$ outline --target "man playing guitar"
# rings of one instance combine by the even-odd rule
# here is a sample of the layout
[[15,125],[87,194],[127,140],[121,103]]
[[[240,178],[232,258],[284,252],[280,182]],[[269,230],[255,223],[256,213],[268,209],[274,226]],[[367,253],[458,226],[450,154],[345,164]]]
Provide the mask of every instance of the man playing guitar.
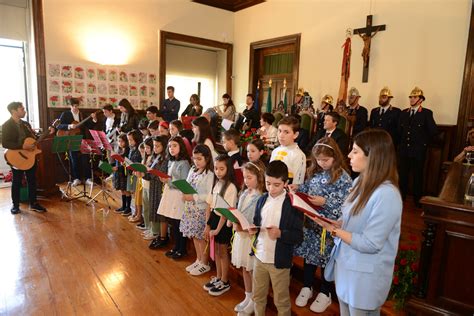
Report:
[[[30,124],[22,119],[26,114],[25,108],[21,102],[13,102],[6,106],[12,117],[4,123],[2,127],[2,144],[4,148],[15,150],[19,149],[32,150],[36,148],[36,144],[24,145],[24,140],[28,137],[36,138]],[[40,213],[47,212],[46,208],[38,203],[36,197],[36,179],[35,175],[36,169],[36,162],[31,169],[25,170],[20,170],[12,167],[12,171],[13,175],[11,193],[13,205],[11,209],[11,214],[16,214],[20,213],[20,209],[19,205],[20,201],[20,191],[22,183],[23,174],[26,174],[26,177],[28,185],[28,192],[30,205],[30,209]]]
[[[81,135],[86,136],[86,129],[93,129],[94,125],[93,120],[96,120],[96,113],[91,114],[92,121],[89,119],[83,122],[82,121],[82,116],[79,110],[80,100],[79,98],[71,98],[69,103],[70,107],[70,111],[63,112],[60,117],[60,123],[57,128],[59,136],[60,131],[67,131],[69,135]],[[81,184],[80,175],[80,170],[83,170],[87,185],[91,185],[91,172],[90,167],[86,166],[86,156],[81,154],[77,151],[69,152],[69,157],[71,168],[71,174],[73,181],[72,185],[76,186]],[[81,122],[80,126],[78,122]]]

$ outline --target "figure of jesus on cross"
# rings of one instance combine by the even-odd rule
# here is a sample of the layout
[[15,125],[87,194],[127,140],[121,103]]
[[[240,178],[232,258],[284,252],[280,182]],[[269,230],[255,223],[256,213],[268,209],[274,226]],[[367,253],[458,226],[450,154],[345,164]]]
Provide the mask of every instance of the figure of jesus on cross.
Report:
[[362,39],[364,43],[363,51],[361,55],[363,58],[364,63],[363,72],[363,82],[368,82],[368,74],[370,55],[371,39],[380,31],[385,31],[385,25],[372,26],[372,15],[367,15],[366,26],[367,27],[363,28],[354,29],[353,33],[359,35]]

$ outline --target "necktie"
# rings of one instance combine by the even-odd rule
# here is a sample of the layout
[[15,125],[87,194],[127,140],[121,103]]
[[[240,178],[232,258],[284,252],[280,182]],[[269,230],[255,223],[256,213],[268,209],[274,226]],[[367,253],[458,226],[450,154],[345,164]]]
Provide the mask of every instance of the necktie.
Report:
[[413,117],[415,114],[415,110],[413,109],[412,108],[410,117]]
[[380,112],[380,114],[382,117],[385,112],[385,109],[382,108]]
[[330,137],[331,133],[327,132],[325,135],[325,137]]

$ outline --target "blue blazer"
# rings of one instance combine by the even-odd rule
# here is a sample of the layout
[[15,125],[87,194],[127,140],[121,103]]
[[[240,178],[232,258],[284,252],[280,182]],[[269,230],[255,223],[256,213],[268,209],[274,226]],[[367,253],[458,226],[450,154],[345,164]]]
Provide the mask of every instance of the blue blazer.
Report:
[[354,203],[346,202],[342,208],[343,229],[353,234],[351,244],[347,244],[338,238],[336,238],[330,262],[326,268],[325,275],[330,281],[334,276],[338,298],[356,309],[374,310],[381,306],[387,298],[392,281],[395,257],[397,253],[400,231],[402,208],[402,201],[398,188],[386,181],[376,189],[359,215],[353,216],[349,215]]

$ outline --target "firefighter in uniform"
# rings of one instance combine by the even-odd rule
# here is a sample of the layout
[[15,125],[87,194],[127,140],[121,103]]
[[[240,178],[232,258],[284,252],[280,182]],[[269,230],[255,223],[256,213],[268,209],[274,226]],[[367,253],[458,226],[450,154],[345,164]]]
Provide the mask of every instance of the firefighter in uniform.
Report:
[[398,133],[398,126],[399,118],[401,111],[400,109],[391,105],[391,101],[393,97],[391,91],[388,87],[384,87],[380,92],[379,97],[379,107],[372,109],[369,123],[371,128],[380,128],[386,130],[391,136],[394,144],[397,149],[399,140]]
[[403,199],[407,196],[409,177],[411,173],[413,176],[413,194],[416,208],[421,206],[419,201],[423,193],[423,180],[426,155],[428,145],[437,134],[437,127],[433,117],[432,111],[423,107],[422,104],[425,100],[423,92],[419,87],[415,87],[411,92],[409,97],[410,103],[410,107],[402,111],[399,118],[398,131],[400,136],[399,151],[399,164],[400,186]]

